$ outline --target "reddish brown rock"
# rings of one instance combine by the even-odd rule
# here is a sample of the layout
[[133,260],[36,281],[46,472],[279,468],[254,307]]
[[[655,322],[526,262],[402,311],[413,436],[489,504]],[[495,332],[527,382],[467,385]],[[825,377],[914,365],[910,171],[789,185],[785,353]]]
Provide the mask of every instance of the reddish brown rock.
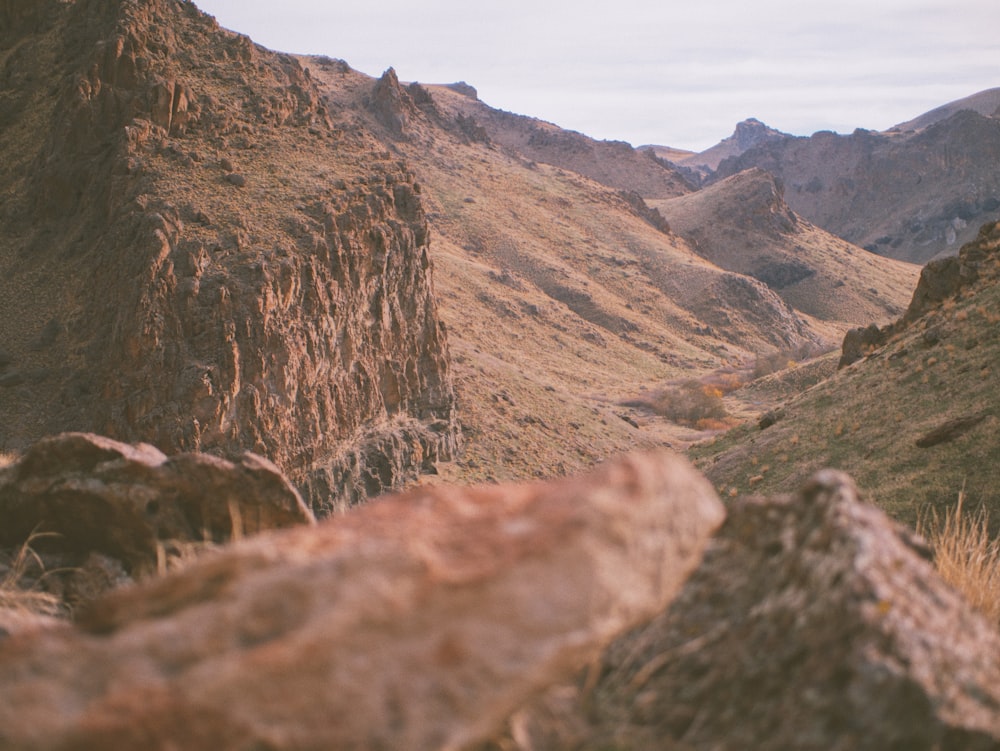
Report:
[[401,86],[394,68],[389,67],[383,74],[377,82],[372,93],[371,107],[375,114],[378,121],[396,137],[405,136],[410,119],[416,114],[417,107],[411,95]]
[[0,644],[0,746],[21,749],[353,749],[460,749],[492,732],[505,715],[539,689],[571,676],[615,634],[657,612],[679,588],[723,515],[722,508],[707,482],[678,457],[656,453],[612,462],[586,477],[556,483],[474,488],[429,488],[375,501],[319,525],[257,536],[162,580],[114,593],[94,605],[79,627],[14,635]]
[[925,547],[873,507],[860,503],[848,477],[829,470],[819,473],[797,498],[749,499],[737,503],[678,599],[652,622],[615,641],[603,656],[599,678],[561,706],[551,695],[542,709],[520,715],[518,728],[526,749],[728,749],[869,750],[1000,749],[1000,634],[937,576]]
[[258,456],[246,453],[237,464],[214,456],[192,453],[168,457],[150,445],[133,446],[90,434],[64,434],[35,443],[20,460],[0,470],[0,546],[18,547],[34,533],[56,534],[39,541],[45,551],[64,550],[85,558],[94,551],[122,562],[131,573],[155,570],[160,541],[227,541],[234,534],[255,534],[268,529],[315,523],[314,517],[296,490],[273,464]]

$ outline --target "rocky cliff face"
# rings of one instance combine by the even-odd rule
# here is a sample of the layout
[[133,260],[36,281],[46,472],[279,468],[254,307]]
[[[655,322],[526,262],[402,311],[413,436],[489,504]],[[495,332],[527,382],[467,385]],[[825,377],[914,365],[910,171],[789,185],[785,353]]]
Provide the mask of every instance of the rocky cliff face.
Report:
[[299,485],[320,512],[380,492],[456,451],[458,435],[446,340],[433,299],[426,221],[415,179],[359,128],[335,129],[307,73],[293,59],[268,52],[220,28],[188,2],[81,0],[75,4],[7,2],[4,18],[20,31],[2,36],[0,96],[12,105],[1,120],[6,166],[0,180],[10,198],[0,216],[4,240],[0,242],[0,382],[6,446],[17,447],[60,429],[94,430],[122,439],[148,441],[164,449],[236,453],[249,449],[273,459]]

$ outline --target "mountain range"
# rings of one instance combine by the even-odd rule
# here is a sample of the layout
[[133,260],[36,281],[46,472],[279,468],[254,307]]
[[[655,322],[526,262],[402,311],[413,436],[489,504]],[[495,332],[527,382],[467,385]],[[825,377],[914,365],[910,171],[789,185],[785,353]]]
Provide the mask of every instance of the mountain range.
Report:
[[782,134],[752,120],[741,124],[732,138],[700,155],[686,156],[680,164],[692,165],[706,181],[720,180],[752,167],[762,167],[784,184],[788,205],[802,216],[842,238],[878,254],[919,263],[941,255],[955,254],[963,243],[973,240],[981,225],[1000,217],[1000,186],[994,166],[1000,153],[1000,90],[991,89],[942,106],[883,132],[858,129],[846,136],[824,131],[805,138]]

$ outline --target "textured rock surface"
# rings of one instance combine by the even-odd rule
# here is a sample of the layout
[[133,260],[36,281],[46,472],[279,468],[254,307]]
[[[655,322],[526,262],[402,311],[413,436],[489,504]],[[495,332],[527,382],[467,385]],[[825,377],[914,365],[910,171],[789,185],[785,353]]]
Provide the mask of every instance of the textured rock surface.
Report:
[[600,679],[586,689],[588,716],[578,700],[561,705],[551,696],[544,710],[521,718],[521,738],[535,739],[530,748],[729,749],[1000,749],[1000,634],[936,576],[924,546],[874,508],[859,503],[849,477],[827,470],[818,474],[797,498],[743,500],[736,505],[680,596],[663,615],[615,642],[604,654]]
[[23,749],[252,749],[457,749],[491,732],[502,718],[537,689],[569,677],[617,633],[658,611],[680,587],[723,515],[722,506],[705,480],[676,456],[639,455],[606,465],[588,476],[556,483],[474,488],[431,488],[371,502],[322,524],[259,536],[147,586],[121,590],[96,603],[80,627],[14,635],[0,643],[0,746]]
[[269,52],[219,27],[189,3],[123,0],[83,0],[29,13],[14,3],[20,35],[2,37],[0,95],[3,99],[0,180],[12,197],[0,210],[0,344],[10,360],[0,381],[6,448],[23,448],[46,434],[83,429],[156,446],[167,452],[201,450],[230,456],[249,449],[272,460],[309,494],[313,507],[323,512],[401,483],[456,451],[458,432],[445,335],[433,299],[426,221],[414,178],[361,129],[335,128],[308,75],[294,59]]
[[195,452],[168,457],[150,445],[133,446],[90,434],[64,434],[38,442],[17,462],[0,470],[0,546],[15,547],[26,541],[33,532],[58,535],[43,541],[45,550],[61,549],[84,557],[94,552],[116,559],[135,572],[156,568],[158,541],[228,541],[236,527],[236,534],[256,534],[267,529],[315,523],[314,517],[300,496],[273,464],[249,452],[237,463]]

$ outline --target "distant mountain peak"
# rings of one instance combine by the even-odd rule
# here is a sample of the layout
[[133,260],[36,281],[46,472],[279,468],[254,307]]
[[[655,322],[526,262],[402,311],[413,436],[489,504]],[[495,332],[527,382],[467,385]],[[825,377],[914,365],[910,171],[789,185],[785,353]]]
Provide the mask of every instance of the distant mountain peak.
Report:
[[736,125],[733,135],[723,141],[734,141],[737,147],[742,150],[746,150],[771,137],[782,137],[788,134],[772,128],[756,118],[747,118]]
[[677,163],[704,175],[717,169],[720,163],[727,158],[741,155],[748,150],[763,143],[788,137],[790,135],[771,127],[759,120],[751,117],[739,122],[735,127],[733,134],[705,151],[681,159]]

